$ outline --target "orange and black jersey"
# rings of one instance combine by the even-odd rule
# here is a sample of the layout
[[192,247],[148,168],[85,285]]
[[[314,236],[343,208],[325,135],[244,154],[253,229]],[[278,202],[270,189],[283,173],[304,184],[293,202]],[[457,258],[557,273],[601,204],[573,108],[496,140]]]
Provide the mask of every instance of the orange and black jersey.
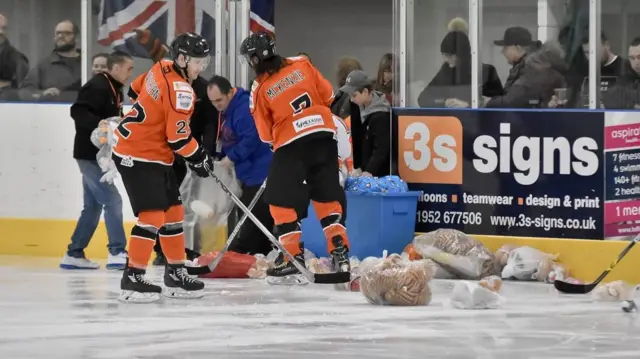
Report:
[[192,88],[186,81],[175,69],[172,61],[163,60],[153,65],[149,71],[135,79],[130,88],[137,94],[137,99],[132,108],[125,116],[115,132],[117,138],[117,142],[113,149],[114,155],[139,161],[171,165],[174,159],[174,151],[185,158],[198,154],[199,148],[198,143],[192,138],[189,124],[194,107],[196,97]]
[[274,150],[309,134],[320,132],[329,132],[335,134],[336,130],[331,111],[329,107],[334,97],[332,86],[305,57],[285,58],[286,64],[277,73],[270,75],[266,74],[262,75],[255,80],[251,89],[250,106],[261,141],[272,144]]

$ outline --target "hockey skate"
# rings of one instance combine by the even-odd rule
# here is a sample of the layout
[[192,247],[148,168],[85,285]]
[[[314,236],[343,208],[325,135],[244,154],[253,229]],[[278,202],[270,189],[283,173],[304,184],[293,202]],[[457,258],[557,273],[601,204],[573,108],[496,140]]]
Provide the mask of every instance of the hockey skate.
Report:
[[145,278],[145,270],[136,268],[132,268],[127,266],[124,270],[122,279],[121,280],[121,293],[118,300],[125,303],[148,303],[157,301],[160,299],[161,287],[153,284]]
[[[348,247],[344,243],[342,237],[336,236],[331,239],[335,249],[331,252],[332,262],[335,272],[351,272],[351,267],[349,257],[349,251]],[[345,291],[343,290],[352,291],[359,291],[359,278],[354,278],[352,274],[351,282],[347,283],[334,284],[335,289]]]
[[[280,252],[275,261],[275,267],[269,268],[266,272],[267,276],[266,279],[268,284],[275,285],[286,285],[290,286],[295,285],[305,285],[309,283],[308,281],[294,265],[291,261],[287,259],[284,253]],[[304,256],[304,247],[302,241],[300,244],[300,253],[293,257],[301,264],[306,267]]]
[[169,298],[190,299],[196,299],[204,296],[204,283],[194,278],[190,277],[184,264],[168,264],[165,268],[164,279],[165,288],[163,292],[164,296]]

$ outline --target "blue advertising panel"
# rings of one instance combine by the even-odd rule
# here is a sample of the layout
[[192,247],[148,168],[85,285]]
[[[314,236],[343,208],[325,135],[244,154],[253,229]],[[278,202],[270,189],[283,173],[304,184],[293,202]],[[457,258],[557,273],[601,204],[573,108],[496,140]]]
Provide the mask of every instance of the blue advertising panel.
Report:
[[394,166],[412,190],[423,192],[418,204],[416,232],[426,232],[441,228],[455,228],[470,234],[591,239],[603,239],[604,197],[604,114],[600,112],[505,111],[426,109],[394,109],[393,134]]

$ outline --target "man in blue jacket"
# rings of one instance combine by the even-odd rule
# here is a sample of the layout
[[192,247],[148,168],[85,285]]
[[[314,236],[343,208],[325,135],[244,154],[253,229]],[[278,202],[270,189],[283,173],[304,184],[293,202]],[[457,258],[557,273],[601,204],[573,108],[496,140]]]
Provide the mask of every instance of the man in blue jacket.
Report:
[[[249,109],[249,92],[240,87],[234,88],[226,78],[219,76],[213,76],[210,80],[208,86],[208,97],[220,113],[219,131],[216,152],[222,158],[221,163],[228,168],[235,167],[236,175],[242,186],[242,195],[240,200],[248,206],[267,177],[272,157],[272,152],[267,144],[263,143],[258,135],[254,120]],[[264,234],[248,219],[234,242],[229,249],[239,253],[257,253],[268,254],[272,249],[269,241]],[[256,204],[252,212],[268,229],[273,229],[273,221],[267,203],[261,198]],[[228,233],[232,232],[235,225],[231,219],[228,228]]]

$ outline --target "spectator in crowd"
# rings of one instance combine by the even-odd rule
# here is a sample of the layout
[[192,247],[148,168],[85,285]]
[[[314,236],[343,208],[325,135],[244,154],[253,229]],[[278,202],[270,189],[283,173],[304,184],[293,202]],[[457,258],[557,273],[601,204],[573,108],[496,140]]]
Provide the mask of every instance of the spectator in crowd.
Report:
[[107,62],[109,54],[105,53],[98,53],[92,57],[92,74],[95,75],[99,73],[104,72],[107,70]]
[[554,93],[558,90],[566,91],[567,84],[565,78],[568,68],[564,58],[564,52],[557,41],[550,41],[541,46],[538,50],[528,55],[519,76],[511,86],[508,92],[503,96],[491,99],[488,103],[486,107],[501,107],[524,108],[531,107],[538,108],[555,107]]
[[[222,158],[221,165],[227,168],[235,167],[236,176],[241,183],[242,193],[240,199],[246,206],[250,203],[267,177],[272,157],[272,152],[268,145],[260,140],[250,108],[249,92],[239,87],[234,88],[226,78],[219,76],[214,76],[209,80],[208,95],[210,100],[221,114],[221,122],[217,155]],[[235,241],[230,245],[230,250],[240,253],[261,254],[268,254],[272,248],[270,242],[258,228],[249,220],[244,225]],[[272,228],[274,224],[268,205],[261,199],[256,204],[252,212],[266,228]],[[230,233],[237,223],[229,223],[228,230]]]
[[103,208],[109,242],[108,247],[109,251],[107,269],[124,269],[127,260],[126,247],[126,238],[123,226],[122,200],[116,187],[112,184],[100,181],[103,175],[96,158],[98,148],[90,141],[91,134],[102,120],[116,116],[121,117],[123,98],[122,87],[131,75],[133,68],[133,59],[128,54],[117,51],[108,56],[107,72],[97,74],[80,89],[77,98],[70,111],[75,123],[76,131],[73,154],[79,166],[82,177],[84,206],[65,255],[60,265],[62,269],[97,269],[100,265],[87,259],[84,252],[96,230]]
[[51,54],[40,61],[36,66],[30,70],[21,86],[20,97],[26,101],[59,102],[72,102],[81,86],[81,70],[82,66],[80,52],[76,47],[76,41],[79,34],[79,29],[72,21],[66,20],[56,24],[54,38],[54,49]]
[[[352,150],[352,156],[354,168],[359,168],[362,164],[361,153],[364,131],[360,117],[360,107],[351,101],[350,95],[340,90],[336,92],[335,98],[331,106],[331,110],[333,114],[343,119],[351,131],[353,152]],[[360,63],[356,58],[350,57],[344,57],[339,60],[336,76],[339,88],[345,87],[347,76],[353,71],[363,69]]]
[[[600,62],[601,64],[601,68],[600,73],[601,77],[617,77],[622,74],[626,67],[625,60],[612,52],[610,44],[605,33],[601,32],[601,45],[602,50]],[[582,48],[586,58],[589,59],[589,38],[588,36],[582,39]],[[585,76],[589,76],[586,72]]]
[[393,79],[394,67],[395,63],[393,54],[387,53],[382,56],[378,69],[376,81],[374,85],[374,89],[385,94],[387,100],[391,105],[393,102]]
[[605,108],[610,109],[640,109],[640,37],[633,40],[629,46],[628,53],[628,61],[616,83],[609,91],[602,95]]
[[364,129],[364,136],[361,149],[362,163],[360,167],[364,176],[374,176],[379,177],[389,175],[391,170],[390,159],[390,145],[391,137],[390,114],[391,107],[384,94],[373,89],[373,83],[364,71],[360,70],[355,70],[350,73],[347,78],[344,86],[339,90],[349,95],[352,101],[360,107],[360,118]]
[[[486,107],[513,108],[539,107],[539,97],[534,93],[535,89],[528,88],[526,83],[520,82],[519,91],[510,93],[513,85],[522,77],[525,66],[527,55],[541,46],[540,41],[533,41],[530,31],[523,27],[510,27],[505,30],[503,39],[494,41],[495,45],[502,47],[502,52],[508,62],[512,66],[507,79],[504,85],[504,94],[500,96],[490,97],[485,95],[483,103]],[[526,89],[526,92],[520,92]]]
[[0,13],[0,100],[19,100],[15,91],[23,80],[28,72],[28,60],[25,55],[20,52],[10,44],[6,33],[8,25],[7,17]]
[[[436,75],[418,97],[418,104],[422,107],[469,107],[471,100],[471,47],[469,39],[465,32],[455,30],[449,32],[441,42],[441,51],[445,61]],[[488,64],[482,64],[482,95],[486,97],[499,96],[503,94],[503,88],[495,67]]]

